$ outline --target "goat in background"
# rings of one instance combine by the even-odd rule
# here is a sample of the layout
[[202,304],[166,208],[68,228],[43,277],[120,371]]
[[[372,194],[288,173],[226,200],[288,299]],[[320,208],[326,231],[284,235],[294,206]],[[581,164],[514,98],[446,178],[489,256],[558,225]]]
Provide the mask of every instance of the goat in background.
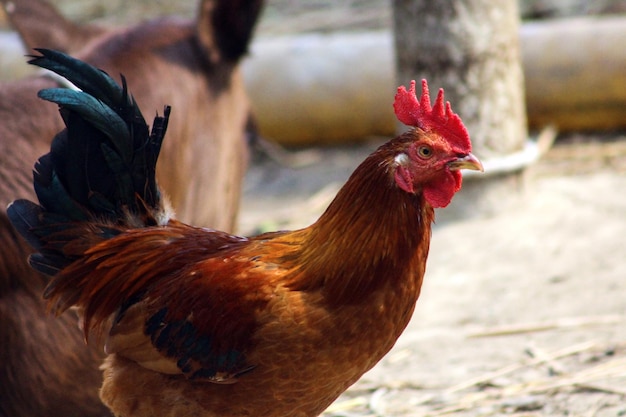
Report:
[[[243,179],[247,163],[246,131],[250,117],[250,109],[239,66],[247,51],[256,21],[262,9],[262,0],[203,0],[199,6],[197,19],[193,21],[175,17],[164,17],[125,28],[111,28],[74,24],[63,17],[50,5],[40,0],[1,0],[9,18],[29,51],[36,47],[56,49],[70,54],[108,72],[115,79],[124,74],[134,97],[142,109],[161,112],[165,103],[172,106],[168,132],[157,170],[160,186],[169,196],[179,219],[227,231],[234,230]],[[47,316],[41,295],[47,280],[29,268],[26,260],[31,251],[13,230],[3,209],[0,220],[0,417],[40,417],[54,415],[89,417],[110,415],[97,396],[102,376],[98,368],[103,355],[91,347],[86,347],[74,315],[66,314],[57,319]],[[34,198],[32,187],[32,167],[37,158],[48,151],[53,136],[64,127],[56,106],[36,98],[39,90],[58,86],[58,80],[42,74],[0,85],[0,205],[4,207],[15,198]]]

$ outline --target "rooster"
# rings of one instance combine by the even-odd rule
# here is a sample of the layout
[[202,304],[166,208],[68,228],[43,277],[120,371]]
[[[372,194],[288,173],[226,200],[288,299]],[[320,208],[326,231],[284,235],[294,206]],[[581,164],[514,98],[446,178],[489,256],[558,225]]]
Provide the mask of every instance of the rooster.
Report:
[[[447,206],[462,184],[461,169],[482,170],[482,165],[472,153],[468,132],[440,91],[432,108],[427,83],[423,80],[421,100],[416,98],[415,83],[398,89],[393,107],[399,120],[413,128],[382,145],[357,168],[316,223],[304,229],[241,237],[210,229],[194,227],[175,220],[157,186],[153,173],[168,121],[169,107],[148,127],[122,79],[122,88],[105,74],[85,65],[82,69],[100,81],[90,85],[78,85],[83,91],[51,89],[40,91],[40,97],[58,104],[66,128],[55,137],[50,151],[35,163],[34,186],[40,204],[21,199],[10,204],[7,212],[15,228],[37,250],[30,258],[31,267],[52,277],[44,295],[56,315],[77,306],[84,334],[103,344],[106,354],[101,398],[116,416],[257,416],[316,416],[389,351],[411,318],[424,275],[435,208]],[[71,81],[85,79],[79,72],[60,73]]]

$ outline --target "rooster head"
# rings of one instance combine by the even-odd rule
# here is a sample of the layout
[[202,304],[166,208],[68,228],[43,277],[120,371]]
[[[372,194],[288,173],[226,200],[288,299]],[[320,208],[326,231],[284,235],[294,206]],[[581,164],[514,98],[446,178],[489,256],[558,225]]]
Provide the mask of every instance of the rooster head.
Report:
[[394,179],[399,188],[410,193],[422,192],[427,202],[433,207],[444,207],[449,204],[453,196],[461,187],[462,180],[461,169],[483,170],[482,164],[471,152],[471,144],[469,135],[459,116],[451,110],[450,102],[444,102],[444,91],[440,89],[434,106],[431,107],[430,96],[426,80],[422,80],[422,95],[419,102],[416,95],[416,83],[412,80],[408,92],[404,86],[399,87],[395,97],[394,108],[396,116],[403,123],[414,128],[401,136],[401,146],[394,159]]

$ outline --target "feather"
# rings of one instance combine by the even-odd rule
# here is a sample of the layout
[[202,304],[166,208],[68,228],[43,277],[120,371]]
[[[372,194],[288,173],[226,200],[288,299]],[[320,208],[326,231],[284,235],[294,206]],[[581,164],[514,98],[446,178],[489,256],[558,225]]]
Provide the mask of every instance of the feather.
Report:
[[[128,93],[125,81],[122,76],[122,87],[116,84],[106,73],[60,52],[38,49],[42,56],[32,58],[30,63],[57,72],[83,90],[51,89],[40,91],[39,97],[59,104],[67,128],[54,139],[50,154],[40,160],[38,170],[42,172],[34,179],[42,206],[57,205],[53,211],[64,212],[59,206],[67,194],[79,205],[88,206],[92,213],[116,221],[127,211],[146,216],[144,202],[150,209],[158,210],[161,202],[155,178],[155,168],[170,111],[168,106],[162,117],[156,117],[153,130],[150,134],[140,111]],[[55,168],[50,168],[50,157]],[[63,206],[70,207],[70,203],[66,201]]]
[[[104,72],[60,52],[43,49],[36,49],[41,55],[33,58],[30,63],[55,72],[65,77],[83,91],[56,88],[39,91],[39,97],[58,104],[66,129],[55,136],[49,153],[41,157],[34,166],[34,187],[40,207],[22,201],[14,203],[8,210],[10,218],[16,227],[41,254],[31,258],[31,265],[41,272],[53,275],[75,259],[71,256],[64,260],[54,253],[68,251],[62,247],[83,232],[74,222],[93,220],[98,239],[119,233],[102,223],[119,224],[125,222],[136,223],[137,219],[150,225],[168,216],[161,214],[165,209],[155,180],[155,169],[170,111],[167,106],[163,117],[155,117],[154,130],[150,131],[133,99],[129,94],[123,76],[121,87]],[[72,254],[87,243],[73,244]]]
[[32,230],[39,222],[40,215],[42,214],[42,208],[38,205],[30,201],[22,199],[12,202],[7,208],[7,215],[14,228],[18,231],[34,249],[41,250],[41,243],[39,237],[34,234]]
[[48,49],[38,48],[34,49],[41,54],[38,56],[31,56],[30,64],[47,69],[57,74],[62,76],[87,94],[97,98],[104,102],[106,106],[113,107],[123,101],[123,92],[114,80],[101,70],[61,52]]
[[[132,157],[132,153],[130,135],[126,121],[113,109],[109,107],[102,101],[81,91],[76,91],[69,89],[53,88],[40,91],[37,95],[42,99],[56,103],[65,109],[75,113],[83,118],[89,125],[105,135],[115,147],[118,154],[126,158]],[[124,162],[129,163],[128,159]]]

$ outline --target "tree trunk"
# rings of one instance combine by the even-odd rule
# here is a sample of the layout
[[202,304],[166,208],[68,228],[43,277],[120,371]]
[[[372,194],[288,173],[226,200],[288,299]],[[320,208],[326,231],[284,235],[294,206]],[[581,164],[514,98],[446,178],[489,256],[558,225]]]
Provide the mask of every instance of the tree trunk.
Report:
[[[393,16],[395,27],[396,72],[398,85],[407,85],[410,80],[426,78],[433,92],[444,87],[446,98],[465,123],[472,139],[473,151],[481,160],[497,162],[509,155],[524,151],[527,135],[523,77],[518,36],[519,18],[516,0],[465,0],[443,1],[421,0],[393,0]],[[520,171],[490,175],[487,163],[486,173],[476,177],[481,180],[468,180],[449,208],[438,214],[438,220],[487,215],[509,209],[519,202],[523,185],[523,176]]]
[[493,158],[521,150],[525,143],[527,135],[522,71],[518,36],[519,20],[516,0],[465,0],[443,1],[421,0],[394,0],[395,42],[398,84],[408,85],[409,80],[426,78],[434,92],[443,87],[454,111],[459,114],[469,130],[476,154],[485,159]]

